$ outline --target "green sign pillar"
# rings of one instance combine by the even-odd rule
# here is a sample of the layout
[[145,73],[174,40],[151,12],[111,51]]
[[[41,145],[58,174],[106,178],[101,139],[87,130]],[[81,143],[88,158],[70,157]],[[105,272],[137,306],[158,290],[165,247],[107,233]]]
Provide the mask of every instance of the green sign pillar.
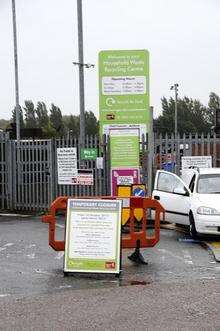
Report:
[[115,124],[122,125],[140,125],[142,133],[146,133],[148,124],[150,119],[149,112],[149,54],[147,50],[112,50],[110,51],[101,51],[99,54],[99,87],[100,127],[100,134],[107,133],[108,128]]

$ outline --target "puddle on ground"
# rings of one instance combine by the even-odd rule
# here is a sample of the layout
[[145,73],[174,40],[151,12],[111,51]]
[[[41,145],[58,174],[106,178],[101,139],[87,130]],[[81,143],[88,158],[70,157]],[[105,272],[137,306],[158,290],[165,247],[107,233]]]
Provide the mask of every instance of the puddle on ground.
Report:
[[142,286],[151,284],[153,282],[141,280],[122,280],[119,282],[119,286],[135,286],[140,285]]
[[[147,276],[142,274],[138,275],[135,275],[133,278],[132,275],[105,275],[89,274],[85,275],[80,274],[68,273],[63,277],[59,277],[59,281],[51,288],[51,284],[48,279],[47,286],[47,292],[55,289],[59,291],[62,290],[81,290],[85,289],[85,290],[89,289],[106,288],[129,286],[143,286],[150,285],[154,281],[146,277]],[[54,283],[54,277],[53,280]]]

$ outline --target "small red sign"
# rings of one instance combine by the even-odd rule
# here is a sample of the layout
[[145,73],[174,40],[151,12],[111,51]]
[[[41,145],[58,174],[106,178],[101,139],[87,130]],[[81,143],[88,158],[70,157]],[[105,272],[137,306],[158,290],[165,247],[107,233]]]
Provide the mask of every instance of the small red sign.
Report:
[[105,264],[105,268],[108,269],[115,269],[115,262],[106,262]]

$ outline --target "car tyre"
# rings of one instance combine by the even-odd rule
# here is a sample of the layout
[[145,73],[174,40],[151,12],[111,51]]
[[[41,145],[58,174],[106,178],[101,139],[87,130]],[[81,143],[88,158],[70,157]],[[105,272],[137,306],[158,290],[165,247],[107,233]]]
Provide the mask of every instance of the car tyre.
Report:
[[190,232],[191,237],[194,239],[196,239],[198,235],[197,231],[196,230],[194,218],[192,213],[190,213],[189,216]]

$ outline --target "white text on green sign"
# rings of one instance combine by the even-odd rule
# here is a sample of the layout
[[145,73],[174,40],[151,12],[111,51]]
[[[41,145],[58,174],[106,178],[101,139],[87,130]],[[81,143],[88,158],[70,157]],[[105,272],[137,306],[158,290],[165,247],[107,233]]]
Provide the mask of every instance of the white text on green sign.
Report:
[[112,123],[123,124],[143,124],[147,125],[149,121],[149,53],[145,50],[117,50],[115,51],[101,51],[99,55],[99,93],[100,115],[101,132],[103,132],[103,125]]
[[96,160],[97,156],[97,149],[95,148],[83,148],[85,149],[81,149],[80,154],[81,161],[82,160]]

